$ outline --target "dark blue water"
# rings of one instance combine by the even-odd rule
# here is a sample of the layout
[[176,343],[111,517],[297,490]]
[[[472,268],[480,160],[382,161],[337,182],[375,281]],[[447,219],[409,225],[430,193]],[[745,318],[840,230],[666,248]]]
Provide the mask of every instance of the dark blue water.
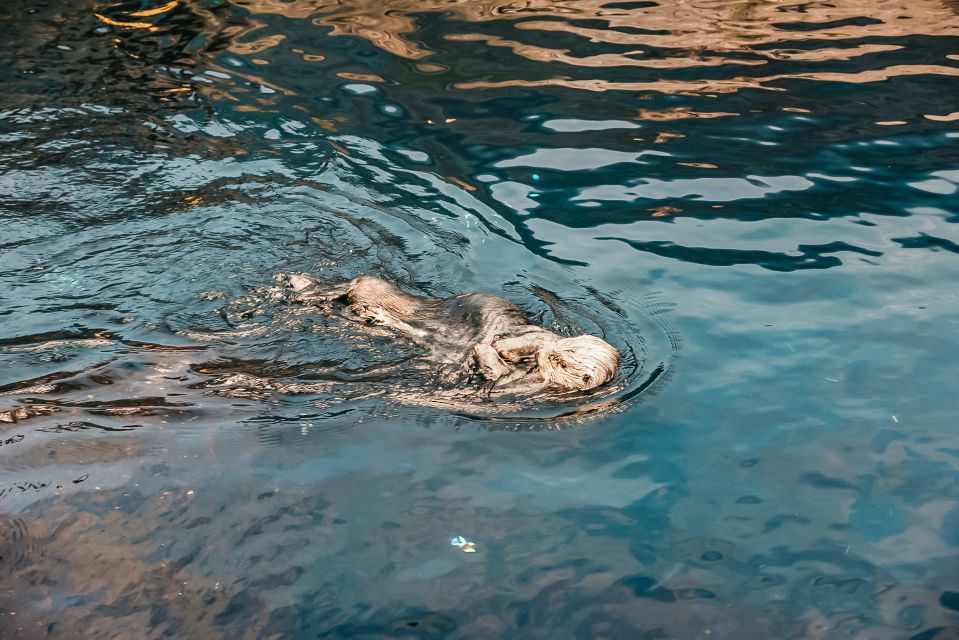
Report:
[[[851,2],[547,1],[93,0],[7,0],[0,8],[0,522],[0,638],[776,638],[959,639],[959,435],[955,369],[959,350],[959,10],[953,0]],[[489,399],[446,401],[403,369],[411,348],[387,337],[350,332],[286,301],[274,278],[298,270],[336,280],[370,272],[418,294],[440,297],[477,289],[503,295],[556,331],[602,333],[626,355],[617,385],[590,398],[504,407]],[[475,544],[474,554],[450,543],[457,535]]]

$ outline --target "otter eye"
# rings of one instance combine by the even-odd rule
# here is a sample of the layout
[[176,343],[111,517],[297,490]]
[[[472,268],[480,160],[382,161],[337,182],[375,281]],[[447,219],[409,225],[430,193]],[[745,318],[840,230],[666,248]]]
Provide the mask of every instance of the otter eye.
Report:
[[588,383],[591,381],[591,377],[588,375],[584,375],[582,379],[584,383]]
[[563,369],[566,369],[567,367],[566,363],[561,361],[559,364],[559,367]]

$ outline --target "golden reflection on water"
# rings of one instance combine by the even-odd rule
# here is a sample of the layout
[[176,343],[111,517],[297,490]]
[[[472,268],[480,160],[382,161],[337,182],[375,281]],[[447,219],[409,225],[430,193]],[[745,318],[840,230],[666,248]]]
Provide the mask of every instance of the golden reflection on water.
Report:
[[154,7],[138,8],[138,4],[122,0],[94,0],[94,14],[98,20],[108,25],[136,29],[146,29],[152,31],[159,29],[152,22],[141,20],[145,18],[155,18],[168,13],[177,8],[181,0],[172,0],[161,3]]
[[[430,65],[432,71],[443,71],[442,54],[419,41],[416,14],[433,13],[464,24],[461,31],[443,36],[445,42],[474,43],[505,49],[526,60],[567,65],[571,70],[593,68],[638,68],[660,70],[729,66],[733,68],[758,67],[773,61],[836,62],[899,50],[903,45],[878,42],[863,43],[861,39],[959,35],[959,17],[954,7],[941,0],[881,0],[867,4],[850,0],[826,1],[790,0],[681,0],[631,8],[609,0],[483,0],[450,2],[446,0],[394,0],[385,10],[382,2],[370,0],[232,0],[254,14],[275,14],[296,19],[307,19],[330,30],[330,35],[359,37],[396,56]],[[892,77],[922,74],[956,75],[955,67],[929,64],[888,67],[857,72],[827,71],[683,80],[646,78],[628,81],[597,77],[554,75],[548,78],[459,78],[455,86],[462,89],[555,86],[594,91],[619,90],[676,93],[711,93],[734,92],[744,88],[774,89],[769,84],[784,79],[810,79],[856,83],[881,81]],[[483,22],[510,21],[517,35],[549,32],[576,35],[575,48],[545,47],[540,36],[530,42],[477,31]],[[616,47],[626,47],[626,51],[609,51]],[[561,42],[571,42],[565,34]]]
[[[786,80],[814,80],[853,83],[879,82],[896,77],[928,74],[955,76],[959,71],[947,61],[897,65],[882,57],[907,46],[891,39],[915,36],[959,36],[959,17],[955,6],[943,0],[879,0],[866,7],[852,0],[824,1],[792,0],[687,0],[631,7],[609,0],[442,1],[438,0],[392,0],[388,6],[368,0],[230,0],[244,16],[241,23],[226,24],[206,6],[193,0],[157,0],[153,5],[127,0],[94,0],[96,19],[115,27],[152,32],[162,29],[166,19],[188,11],[203,19],[231,53],[247,57],[253,65],[268,65],[268,51],[286,47],[288,36],[269,22],[269,14],[309,22],[333,36],[361,37],[394,56],[415,62],[420,73],[456,73],[451,85],[459,90],[551,86],[598,92],[609,90],[682,94],[732,93],[747,88],[782,90],[776,83]],[[455,52],[462,48],[486,48],[493,59],[479,71],[468,71],[451,64]],[[442,35],[425,43],[418,15],[433,13],[449,23]],[[375,68],[337,72],[339,77],[370,82],[388,82]],[[289,96],[294,92],[232,67],[220,70],[247,82],[261,84]],[[326,63],[324,52],[292,48],[306,62]],[[676,114],[675,118],[712,117],[731,114]],[[522,60],[512,65],[496,51],[505,51]],[[657,75],[702,68],[700,75]],[[646,119],[674,119],[669,115],[643,114]],[[764,74],[759,71],[774,61],[779,65]],[[859,61],[854,69],[838,65],[853,60]],[[782,66],[797,62],[795,72]],[[812,63],[828,66],[810,69]]]
[[677,108],[661,110],[640,109],[638,113],[637,119],[652,121],[668,121],[688,119],[710,119],[723,117],[736,116],[740,115],[739,113],[729,112],[696,112],[687,107],[677,107]]
[[159,15],[172,10],[178,5],[180,0],[173,0],[157,7],[133,12],[129,14],[132,17],[149,17]]
[[886,68],[852,73],[832,72],[817,72],[773,75],[764,77],[740,77],[729,80],[657,81],[645,82],[611,82],[600,79],[582,80],[572,80],[564,78],[552,78],[533,81],[519,80],[461,82],[454,85],[461,89],[485,89],[511,87],[532,87],[555,86],[593,91],[621,90],[628,91],[644,91],[683,94],[712,93],[729,93],[748,88],[771,90],[784,90],[768,84],[776,81],[801,79],[851,83],[856,84],[878,82],[901,76],[932,75],[959,76],[959,68],[940,65],[895,65]]

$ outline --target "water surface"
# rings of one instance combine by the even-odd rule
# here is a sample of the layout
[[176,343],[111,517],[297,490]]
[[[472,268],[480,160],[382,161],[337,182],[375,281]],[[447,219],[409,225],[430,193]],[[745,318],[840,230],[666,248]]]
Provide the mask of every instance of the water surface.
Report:
[[[0,637],[7,638],[911,638],[959,638],[959,442],[953,369],[959,355],[959,7],[951,0],[851,2],[601,1],[130,0],[12,0],[0,9],[0,380]],[[418,294],[442,297],[476,289],[503,295],[558,332],[601,332],[629,356],[611,404],[557,421],[587,400],[509,410],[425,402],[430,390],[398,376],[411,346],[344,328],[285,302],[275,276],[306,271],[333,280],[374,273]],[[449,544],[455,535],[475,542],[475,554]]]

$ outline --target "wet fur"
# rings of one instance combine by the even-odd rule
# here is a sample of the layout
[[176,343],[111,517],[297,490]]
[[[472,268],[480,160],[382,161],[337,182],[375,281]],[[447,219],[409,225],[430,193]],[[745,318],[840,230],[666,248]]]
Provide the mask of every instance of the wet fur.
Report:
[[606,383],[615,376],[619,357],[615,348],[599,338],[588,335],[564,338],[539,326],[529,324],[521,310],[506,299],[486,293],[474,292],[437,300],[406,294],[382,279],[362,275],[330,290],[308,275],[297,274],[288,277],[288,283],[300,301],[311,303],[342,303],[351,318],[370,325],[387,327],[404,335],[429,350],[429,357],[452,373],[473,371],[499,387],[546,388],[559,391],[592,389]]

